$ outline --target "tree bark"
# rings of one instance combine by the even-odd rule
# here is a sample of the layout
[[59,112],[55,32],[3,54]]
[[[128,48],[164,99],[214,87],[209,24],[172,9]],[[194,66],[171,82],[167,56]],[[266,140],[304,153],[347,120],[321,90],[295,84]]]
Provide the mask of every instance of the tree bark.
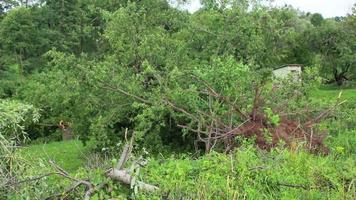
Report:
[[339,74],[337,70],[334,71],[334,76],[335,82],[336,82],[338,86],[342,86],[344,82],[344,72],[340,73]]

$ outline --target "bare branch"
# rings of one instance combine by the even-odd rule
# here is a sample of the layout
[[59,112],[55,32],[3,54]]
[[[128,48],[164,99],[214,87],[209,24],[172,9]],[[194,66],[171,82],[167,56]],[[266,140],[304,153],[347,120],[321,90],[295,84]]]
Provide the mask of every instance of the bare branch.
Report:
[[339,106],[347,101],[345,100],[339,103],[337,103],[328,109],[321,113],[315,118],[311,120],[307,121],[309,122],[304,123],[304,126],[309,127],[316,123],[320,122],[320,120],[328,115],[334,110],[335,110],[337,106]]
[[[121,170],[130,157],[133,146],[134,136],[134,131],[133,134],[131,138],[129,143],[125,144],[124,148],[116,167],[119,170]],[[125,130],[125,135],[127,135],[127,133],[128,129]]]
[[197,76],[192,74],[191,76],[197,80],[198,81],[204,84],[207,88],[211,95],[223,101],[233,107],[234,110],[239,114],[240,114],[243,119],[248,119],[249,117],[238,108],[235,106],[236,102],[235,104],[230,102],[228,99],[217,92],[204,80]]
[[309,187],[304,185],[300,185],[285,183],[278,183],[278,185],[288,187],[297,188],[301,188],[305,190],[307,190],[311,188],[312,187]]
[[56,172],[53,172],[49,173],[38,176],[23,180],[17,182],[13,182],[9,181],[3,184],[1,187],[5,187],[10,186],[19,185],[25,183],[36,181],[52,175],[60,175],[60,173]]
[[98,191],[106,186],[107,186],[108,182],[104,182],[100,184],[97,186],[93,187],[86,191],[84,199],[86,200],[90,200],[92,194]]
[[100,82],[102,84],[101,88],[109,90],[116,92],[118,92],[127,96],[132,97],[132,98],[141,102],[149,105],[153,104],[153,103],[143,98],[128,92],[118,87],[111,86],[107,84],[100,80],[97,81]]
[[197,117],[195,117],[195,116],[184,109],[177,106],[168,100],[165,100],[165,103],[174,109],[185,114],[190,117],[190,118],[194,120],[199,121]]

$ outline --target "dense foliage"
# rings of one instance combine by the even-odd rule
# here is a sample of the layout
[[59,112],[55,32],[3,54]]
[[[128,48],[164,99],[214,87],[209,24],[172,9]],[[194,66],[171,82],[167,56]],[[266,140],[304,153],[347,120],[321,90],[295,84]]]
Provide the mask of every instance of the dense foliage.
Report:
[[[304,13],[288,6],[278,8],[265,6],[262,0],[232,0],[226,1],[204,0],[202,8],[193,14],[174,7],[166,0],[117,1],[107,0],[94,1],[86,0],[35,0],[29,1],[7,0],[0,3],[0,140],[3,154],[8,143],[23,145],[27,138],[41,142],[60,140],[61,131],[58,127],[58,122],[64,122],[87,147],[106,156],[114,155],[128,136],[135,135],[135,152],[150,152],[152,156],[176,153],[199,152],[214,153],[196,160],[167,158],[162,166],[155,157],[144,172],[144,177],[164,188],[163,192],[147,198],[164,198],[219,199],[300,198],[306,194],[310,199],[349,198],[353,194],[355,173],[352,168],[354,152],[350,147],[356,142],[348,139],[355,135],[355,99],[345,103],[340,95],[327,102],[312,98],[321,83],[335,84],[339,87],[352,87],[356,78],[356,10],[347,16],[324,19],[319,13]],[[301,64],[303,68],[301,80],[296,82],[291,79],[273,80],[272,70],[286,64]],[[60,184],[57,179],[52,177],[38,185],[39,191],[54,182],[57,186],[36,196],[29,187],[24,190],[23,195],[42,198],[64,187],[68,182]],[[245,144],[246,137],[261,149],[271,150],[271,154],[262,153]],[[328,158],[308,154],[305,149],[315,153],[332,153]],[[36,171],[30,166],[23,174],[34,175]],[[299,178],[291,175],[290,179],[282,180],[288,174],[302,174]],[[88,175],[87,169],[81,169],[78,176]],[[181,171],[175,172],[172,165],[181,165]],[[236,160],[241,163],[229,167],[230,160]],[[293,154],[299,144],[306,148]],[[198,179],[198,187],[191,187],[194,179]],[[207,184],[212,179],[216,180],[216,185]],[[101,170],[89,173],[96,177]],[[284,181],[296,186],[283,186]],[[221,154],[215,152],[228,152],[233,156]],[[344,174],[338,173],[344,165]],[[169,182],[163,177],[173,177]],[[163,170],[166,175],[158,176]],[[288,146],[291,152],[282,148]],[[141,198],[136,192],[134,197]],[[255,165],[247,164],[251,160]]]
[[231,95],[243,92],[249,97],[255,83],[240,79],[251,75],[233,74],[226,76],[221,73],[230,73],[228,68],[224,69],[220,67],[226,65],[234,68],[230,62],[239,62],[258,74],[260,80],[265,79],[273,68],[289,63],[297,63],[306,66],[316,66],[326,80],[334,80],[340,85],[354,77],[355,54],[354,13],[342,19],[324,19],[317,14],[304,14],[290,7],[276,8],[269,8],[255,1],[233,1],[222,4],[206,1],[202,9],[193,14],[173,8],[165,1],[158,0],[148,1],[111,3],[105,2],[88,2],[83,0],[63,1],[4,2],[3,7],[7,8],[0,25],[1,55],[1,96],[9,98],[24,100],[42,109],[41,125],[31,127],[31,138],[50,136],[57,130],[55,125],[61,120],[71,123],[76,133],[83,141],[94,140],[99,148],[114,146],[119,140],[125,127],[141,133],[142,137],[148,137],[158,145],[172,145],[172,142],[180,146],[184,143],[175,124],[187,121],[176,116],[164,105],[168,98],[179,104],[195,104],[188,98],[196,98],[185,94],[187,100],[177,99],[186,90],[199,90],[199,86],[189,74],[198,75],[211,67],[211,73],[215,76],[207,79],[227,79],[226,82],[219,81],[215,87],[219,91],[224,84],[238,84],[242,86]]

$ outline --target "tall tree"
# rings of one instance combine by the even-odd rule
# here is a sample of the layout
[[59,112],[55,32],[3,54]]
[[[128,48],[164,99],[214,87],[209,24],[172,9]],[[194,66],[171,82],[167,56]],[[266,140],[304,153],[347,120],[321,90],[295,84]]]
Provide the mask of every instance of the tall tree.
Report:
[[331,79],[336,82],[339,86],[354,76],[354,70],[356,62],[356,49],[355,42],[356,44],[355,21],[355,15],[351,15],[345,19],[340,22],[332,19],[326,21],[323,25],[318,28],[314,37],[314,41],[317,43],[313,46],[320,53],[322,60],[322,71],[325,75],[325,77]]
[[311,23],[315,26],[320,26],[322,23],[324,19],[322,15],[318,13],[315,13],[311,15],[310,19]]
[[5,54],[10,55],[10,58],[15,61],[18,66],[18,71],[23,79],[24,75],[29,68],[31,60],[31,58],[36,57],[37,50],[40,43],[39,40],[40,40],[39,35],[33,20],[33,16],[30,10],[26,8],[21,7],[10,11],[3,20],[0,25],[0,39]]
[[73,52],[80,53],[80,22],[81,18],[80,11],[77,0],[47,0],[46,3],[47,14],[46,18],[49,29],[55,31],[56,35],[56,39],[53,45],[55,47],[62,51]]

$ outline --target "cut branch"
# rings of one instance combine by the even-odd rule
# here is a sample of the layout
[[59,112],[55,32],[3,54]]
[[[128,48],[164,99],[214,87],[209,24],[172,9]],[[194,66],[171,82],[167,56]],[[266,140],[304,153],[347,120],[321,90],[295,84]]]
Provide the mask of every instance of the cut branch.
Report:
[[[125,144],[123,151],[117,164],[116,168],[120,170],[122,169],[124,165],[128,160],[131,154],[132,148],[133,148],[134,132],[131,138],[129,143]],[[125,136],[127,136],[127,128],[125,131]]]
[[[125,170],[111,169],[107,175],[112,179],[123,183],[128,185],[132,185],[132,183],[133,177],[129,174],[127,170]],[[159,188],[153,185],[148,184],[141,181],[137,181],[137,183],[135,183],[141,191],[142,190],[146,191],[151,192],[158,190]]]
[[[112,168],[107,171],[106,175],[113,180],[119,181],[127,185],[132,185],[133,178],[130,174],[128,170],[124,169],[123,168],[123,167],[126,163],[130,157],[133,146],[134,139],[134,135],[133,135],[130,140],[125,146],[122,153],[121,154],[120,159],[117,164],[115,168]],[[158,187],[145,183],[141,181],[138,181],[134,183],[137,185],[139,189],[144,190],[150,192],[152,192],[159,189]],[[127,135],[127,130],[126,128],[126,134],[124,135]]]

